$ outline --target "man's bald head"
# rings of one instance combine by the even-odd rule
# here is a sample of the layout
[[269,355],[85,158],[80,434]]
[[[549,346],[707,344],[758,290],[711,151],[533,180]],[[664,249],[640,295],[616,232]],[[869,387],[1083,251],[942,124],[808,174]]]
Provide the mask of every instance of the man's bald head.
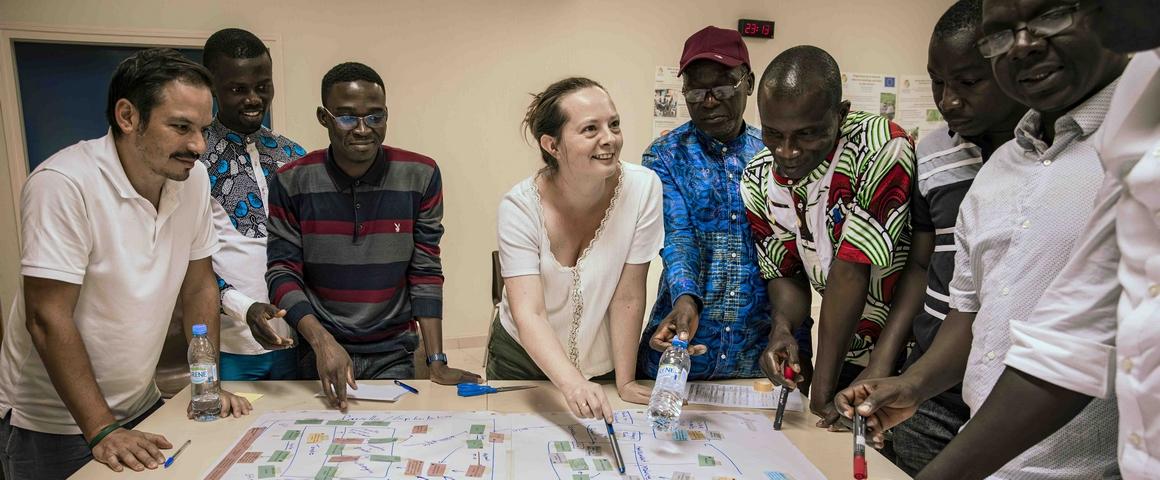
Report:
[[759,96],[774,98],[800,97],[824,92],[828,107],[835,109],[840,107],[842,96],[841,74],[837,62],[826,51],[813,46],[804,45],[791,48],[783,52],[773,59],[764,71],[761,79]]

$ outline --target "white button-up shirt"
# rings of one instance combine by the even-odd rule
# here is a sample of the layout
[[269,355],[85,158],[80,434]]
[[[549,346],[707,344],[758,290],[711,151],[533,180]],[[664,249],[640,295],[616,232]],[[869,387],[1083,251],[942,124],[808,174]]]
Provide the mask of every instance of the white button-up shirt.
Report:
[[1160,469],[1160,314],[1160,116],[1160,49],[1137,54],[1123,75],[1103,129],[1097,136],[1106,177],[1096,212],[1067,268],[1060,274],[1027,322],[1012,325],[1012,346],[1006,361],[1007,365],[1063,387],[1098,398],[1109,398],[1114,392],[1119,406],[1119,454],[1121,471],[1125,478],[1156,478]]
[[[963,398],[974,414],[990,393],[1004,369],[1003,360],[1011,344],[1010,326],[1026,322],[1044,292],[1064,267],[1091,214],[1103,175],[1093,136],[1102,123],[1109,107],[1115,82],[1055,121],[1055,140],[1050,146],[1040,139],[1041,114],[1031,110],[1018,125],[1015,139],[1001,146],[982,167],[960,207],[956,231],[955,273],[950,285],[950,306],[958,311],[975,313],[972,344],[963,382]],[[1069,424],[1002,467],[994,477],[1008,479],[1082,479],[1115,477],[1116,408],[1111,400],[1095,400]]]

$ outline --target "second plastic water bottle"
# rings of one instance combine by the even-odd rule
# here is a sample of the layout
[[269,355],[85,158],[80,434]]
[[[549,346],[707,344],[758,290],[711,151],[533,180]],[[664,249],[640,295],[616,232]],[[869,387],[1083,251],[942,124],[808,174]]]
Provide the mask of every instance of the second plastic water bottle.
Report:
[[659,363],[656,380],[647,412],[647,417],[657,431],[667,432],[674,430],[679,423],[679,418],[686,395],[686,383],[690,365],[690,359],[687,342],[674,338],[671,345],[663,354]]
[[215,420],[219,417],[221,409],[220,386],[218,376],[217,350],[210,342],[207,336],[207,327],[203,324],[197,324],[192,327],[193,339],[190,343],[188,353],[188,360],[190,369],[192,410],[195,419],[199,421],[210,421]]

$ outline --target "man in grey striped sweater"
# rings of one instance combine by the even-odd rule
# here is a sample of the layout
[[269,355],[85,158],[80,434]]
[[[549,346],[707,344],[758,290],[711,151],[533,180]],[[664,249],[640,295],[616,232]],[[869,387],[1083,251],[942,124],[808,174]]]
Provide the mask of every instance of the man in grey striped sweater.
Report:
[[324,392],[336,407],[346,408],[346,385],[357,389],[356,379],[410,378],[414,375],[413,354],[418,345],[416,322],[422,331],[432,381],[445,384],[480,381],[478,375],[448,367],[441,332],[443,278],[438,245],[443,232],[441,175],[435,162],[426,156],[384,145],[387,113],[384,82],[372,68],[356,63],[343,63],[331,69],[322,79],[322,104],[317,111],[318,120],[329,132],[330,148],[313,152],[281,169],[270,184],[267,282],[272,300],[287,312],[285,319],[306,342],[300,346],[299,369],[304,378],[320,378]]

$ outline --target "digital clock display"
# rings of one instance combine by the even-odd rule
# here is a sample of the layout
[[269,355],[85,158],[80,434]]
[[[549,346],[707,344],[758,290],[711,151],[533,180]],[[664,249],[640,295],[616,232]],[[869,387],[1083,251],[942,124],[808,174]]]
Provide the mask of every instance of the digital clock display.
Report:
[[738,22],[738,30],[741,35],[745,37],[773,38],[774,34],[774,22],[763,20],[741,19]]

